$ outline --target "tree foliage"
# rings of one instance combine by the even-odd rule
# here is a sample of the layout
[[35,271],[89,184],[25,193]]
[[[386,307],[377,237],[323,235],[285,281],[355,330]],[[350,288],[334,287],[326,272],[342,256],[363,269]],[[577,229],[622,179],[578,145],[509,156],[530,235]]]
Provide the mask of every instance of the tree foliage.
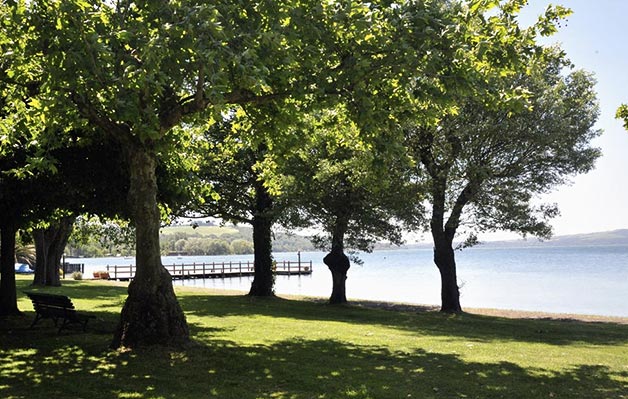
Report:
[[[457,112],[446,116],[435,126],[407,125],[406,130],[407,146],[412,150],[417,163],[417,178],[425,188],[431,205],[429,225],[435,244],[435,261],[443,276],[443,310],[460,311],[456,282],[452,242],[461,229],[471,234],[466,243],[473,243],[477,232],[505,230],[545,237],[552,233],[548,221],[559,213],[555,205],[537,204],[534,196],[547,192],[558,185],[567,183],[570,176],[589,171],[600,154],[598,149],[591,147],[590,141],[600,133],[592,128],[599,114],[593,79],[589,74],[578,70],[565,75],[563,69],[567,64],[559,52],[550,49],[530,67],[529,73],[493,82],[494,86],[502,84],[524,88],[529,94],[526,108],[514,110],[507,106],[497,107],[489,106],[481,99],[470,97],[463,102]],[[452,280],[445,286],[445,279]]]
[[294,149],[294,156],[282,160],[283,173],[289,177],[290,184],[286,187],[288,208],[282,217],[284,225],[314,228],[322,232],[314,237],[313,245],[331,252],[324,260],[331,270],[334,283],[330,303],[346,303],[345,286],[346,275],[351,263],[345,253],[345,249],[371,251],[377,239],[386,239],[397,244],[401,242],[402,221],[411,224],[414,217],[419,213],[413,208],[421,203],[417,194],[407,182],[408,163],[402,147],[386,141],[387,136],[383,134],[373,137],[366,136],[349,118],[342,107],[312,113],[299,128],[300,146]]
[[108,219],[95,216],[81,215],[76,218],[71,236],[69,238],[67,250],[70,256],[80,256],[95,257],[115,254],[130,255],[134,254],[135,240],[134,228],[125,220]]
[[623,120],[625,129],[628,130],[628,105],[622,104],[618,109],[616,113],[616,118],[621,119]]
[[[294,200],[293,221],[306,221],[327,230],[334,258],[348,268],[343,251],[345,243],[367,251],[376,237],[399,241],[399,220],[415,222],[423,201],[407,184],[407,157],[400,145],[404,131],[418,144],[419,164],[425,169],[413,179],[434,198],[438,186],[445,205],[453,196],[447,174],[467,173],[463,156],[482,158],[483,145],[472,145],[473,133],[460,134],[459,124],[474,125],[479,138],[488,140],[494,125],[526,130],[510,115],[525,114],[527,101],[537,88],[524,79],[533,58],[543,55],[535,37],[552,33],[568,9],[552,6],[530,29],[520,29],[516,15],[526,0],[410,1],[353,2],[305,0],[240,2],[93,0],[19,1],[2,3],[0,81],[2,116],[0,127],[0,156],[11,159],[18,154],[20,167],[11,167],[11,174],[22,183],[36,170],[56,171],[58,164],[51,152],[97,145],[118,149],[122,171],[127,203],[120,207],[136,228],[137,268],[114,340],[114,347],[187,342],[188,326],[173,291],[170,277],[160,263],[159,224],[168,213],[183,211],[196,200],[234,221],[251,220],[260,235],[264,253],[270,253],[270,229],[280,210]],[[565,136],[562,143],[583,147],[571,152],[553,147],[551,139],[535,136],[530,141],[546,140],[549,156],[529,150],[536,161],[556,166],[556,171],[523,181],[531,187],[516,192],[505,205],[495,202],[516,180],[505,178],[489,191],[475,186],[498,178],[489,174],[493,165],[472,166],[467,177],[473,183],[465,193],[476,205],[472,214],[481,227],[503,226],[511,216],[521,232],[539,232],[539,227],[528,217],[528,194],[562,181],[562,175],[586,170],[586,141]],[[568,106],[579,107],[576,81],[587,82],[586,76],[573,75],[554,99],[574,99]],[[581,156],[579,167],[559,169],[556,159]],[[79,208],[90,208],[106,197],[81,198]],[[454,231],[460,223],[455,199],[451,213]],[[570,126],[555,125],[550,128],[553,135]],[[205,166],[199,149],[210,150]],[[530,176],[539,171],[523,168]],[[499,144],[506,151],[510,141]]]
[[169,343],[187,340],[187,324],[173,293],[170,278],[160,263],[158,238],[160,211],[157,206],[157,159],[176,149],[173,142],[189,142],[188,129],[178,129],[180,125],[218,120],[225,105],[264,102],[319,89],[308,84],[321,68],[330,68],[330,51],[322,44],[329,44],[328,24],[337,11],[316,2],[282,2],[266,1],[250,3],[184,1],[139,3],[128,1],[108,2],[76,0],[43,2],[15,2],[10,14],[12,23],[5,33],[15,41],[23,37],[29,38],[22,53],[25,59],[9,72],[15,75],[34,76],[39,85],[38,97],[30,103],[30,114],[45,124],[48,130],[81,131],[81,139],[92,136],[104,136],[122,146],[129,172],[129,210],[136,228],[138,249],[136,278],[132,282],[115,341],[116,345],[141,345],[145,343]]
[[298,133],[301,139],[299,148],[295,148],[295,156],[284,164],[285,172],[291,181],[288,187],[292,207],[284,219],[284,224],[321,229],[324,233],[315,236],[316,246],[321,249],[331,250],[334,232],[338,223],[343,223],[342,246],[352,250],[370,251],[377,240],[385,239],[397,244],[401,243],[402,221],[412,222],[417,213],[413,208],[419,202],[419,194],[406,184],[409,164],[402,147],[387,141],[383,134],[371,140],[362,134],[356,124],[350,121],[342,108],[314,113]]

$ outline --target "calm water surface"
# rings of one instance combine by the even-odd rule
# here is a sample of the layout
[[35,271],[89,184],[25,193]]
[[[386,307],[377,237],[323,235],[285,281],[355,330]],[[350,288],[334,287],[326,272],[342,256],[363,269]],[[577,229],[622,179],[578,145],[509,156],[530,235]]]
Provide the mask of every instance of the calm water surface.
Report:
[[[628,246],[594,246],[586,247],[474,248],[457,253],[458,277],[461,288],[461,302],[463,307],[474,307],[617,316],[628,317]],[[347,278],[347,295],[349,299],[366,299],[437,305],[440,301],[440,280],[438,272],[432,261],[432,249],[402,249],[396,250],[377,251],[371,254],[362,254],[363,265],[352,265]],[[304,261],[313,260],[313,272],[311,276],[276,276],[276,294],[293,294],[327,297],[331,292],[331,274],[322,262],[323,252],[303,252],[300,257]],[[222,279],[176,280],[175,285],[194,286],[248,291],[253,277]],[[241,256],[163,257],[163,264],[200,262],[253,260],[252,255]],[[134,258],[86,258],[79,261],[85,263],[87,275],[108,265],[134,264]],[[297,253],[276,253],[274,259],[297,261]]]

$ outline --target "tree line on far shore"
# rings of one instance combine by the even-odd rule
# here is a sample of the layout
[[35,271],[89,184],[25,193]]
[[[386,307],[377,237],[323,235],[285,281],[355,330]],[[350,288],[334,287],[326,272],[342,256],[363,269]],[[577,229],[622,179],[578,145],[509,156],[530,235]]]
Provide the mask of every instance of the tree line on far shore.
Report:
[[[161,231],[160,238],[161,256],[176,255],[202,256],[207,255],[236,255],[253,254],[254,250],[251,227],[241,226],[214,227],[215,233],[197,232],[191,227],[182,231],[179,225],[175,228],[164,227]],[[134,233],[131,226],[122,222],[108,221],[101,221],[96,218],[79,217],[75,223],[73,231],[69,238],[64,252],[66,256],[77,257],[135,256],[135,246]],[[282,232],[275,232],[273,236],[273,252],[287,252],[310,251],[315,249],[308,237]]]

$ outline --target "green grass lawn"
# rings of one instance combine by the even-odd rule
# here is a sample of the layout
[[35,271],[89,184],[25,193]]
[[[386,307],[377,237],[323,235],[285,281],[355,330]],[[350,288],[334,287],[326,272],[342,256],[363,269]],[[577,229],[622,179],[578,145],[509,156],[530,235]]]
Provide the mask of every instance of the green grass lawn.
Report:
[[[0,320],[0,398],[280,398],[284,399],[329,398],[606,398],[613,399],[628,398],[628,325],[566,321],[509,319],[468,314],[453,316],[430,312],[408,313],[347,306],[338,307],[307,301],[279,299],[257,299],[196,289],[177,289],[181,304],[187,315],[194,343],[185,349],[154,348],[132,351],[112,351],[107,348],[126,293],[125,287],[105,282],[69,281],[63,287],[44,290],[71,296],[79,310],[97,316],[88,326],[88,332],[68,331],[58,334],[51,321],[45,320],[32,329],[28,328],[34,315],[31,304],[21,295],[19,303],[25,317]],[[28,280],[19,279],[19,291],[28,290]]]

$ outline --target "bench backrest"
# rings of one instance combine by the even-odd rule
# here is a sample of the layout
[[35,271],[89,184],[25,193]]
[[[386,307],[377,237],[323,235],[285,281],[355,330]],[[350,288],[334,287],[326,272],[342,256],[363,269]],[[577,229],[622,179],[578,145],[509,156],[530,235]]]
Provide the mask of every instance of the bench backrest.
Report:
[[74,309],[74,306],[72,302],[69,297],[61,295],[50,294],[32,293],[25,293],[32,301],[35,308],[40,307],[54,307],[64,309]]

